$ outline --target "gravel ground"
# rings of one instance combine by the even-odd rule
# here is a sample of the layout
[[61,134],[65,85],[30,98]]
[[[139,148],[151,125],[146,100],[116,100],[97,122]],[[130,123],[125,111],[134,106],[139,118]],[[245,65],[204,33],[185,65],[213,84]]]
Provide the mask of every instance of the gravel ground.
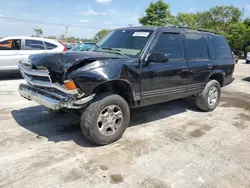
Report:
[[21,98],[17,92],[18,85],[24,80],[18,79],[0,81],[0,187],[20,187],[24,188],[45,187],[82,187],[87,188],[91,187],[110,188],[116,187],[137,188],[143,187],[148,188],[187,188],[191,187],[232,188],[250,187],[250,78],[250,65],[239,63],[236,67],[235,75],[236,79],[233,83],[223,89],[221,102],[219,106],[214,112],[204,113],[197,110],[193,104],[192,100],[178,100],[170,102],[132,110],[132,116],[130,124],[122,139],[115,143],[104,147],[96,147],[81,137],[79,125],[79,117],[69,114],[60,114],[48,111],[43,107]]

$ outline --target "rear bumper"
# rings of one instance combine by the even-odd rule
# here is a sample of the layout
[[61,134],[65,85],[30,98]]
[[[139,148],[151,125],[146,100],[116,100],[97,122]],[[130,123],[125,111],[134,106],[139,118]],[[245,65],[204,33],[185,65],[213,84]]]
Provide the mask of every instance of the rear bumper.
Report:
[[84,98],[75,98],[74,96],[63,93],[47,91],[43,89],[27,84],[21,84],[19,87],[19,92],[21,96],[29,100],[35,101],[36,102],[44,106],[53,110],[58,110],[63,108],[74,109],[80,109],[82,108],[89,102],[94,98],[95,94],[92,95]]

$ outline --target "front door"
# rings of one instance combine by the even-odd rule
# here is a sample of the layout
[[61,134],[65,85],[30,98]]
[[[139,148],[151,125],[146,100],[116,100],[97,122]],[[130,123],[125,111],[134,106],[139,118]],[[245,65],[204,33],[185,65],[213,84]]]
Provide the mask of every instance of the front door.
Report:
[[10,40],[5,40],[0,42],[0,70],[4,70],[2,71],[9,70],[18,70],[18,62],[23,59],[22,58],[21,49],[22,43],[21,39],[8,39]]
[[188,70],[187,62],[184,57],[184,53],[182,43],[183,41],[181,33],[174,33],[162,32],[157,35],[158,39],[154,47],[149,53],[155,52],[158,53],[166,54],[168,58],[168,62],[147,62],[141,69],[141,105],[147,105],[161,102],[179,98],[185,96],[187,82],[187,78]]

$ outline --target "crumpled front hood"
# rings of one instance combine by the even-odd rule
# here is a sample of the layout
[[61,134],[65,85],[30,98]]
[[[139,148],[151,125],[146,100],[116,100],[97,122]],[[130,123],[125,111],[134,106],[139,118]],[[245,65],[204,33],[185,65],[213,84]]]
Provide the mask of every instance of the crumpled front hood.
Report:
[[74,65],[81,63],[81,66],[84,66],[98,60],[119,59],[126,58],[122,56],[121,55],[109,53],[95,52],[67,52],[65,53],[52,53],[36,54],[29,56],[29,60],[30,60],[33,67],[37,69],[41,67],[41,68],[44,67],[51,71],[62,73],[66,72],[68,68]]

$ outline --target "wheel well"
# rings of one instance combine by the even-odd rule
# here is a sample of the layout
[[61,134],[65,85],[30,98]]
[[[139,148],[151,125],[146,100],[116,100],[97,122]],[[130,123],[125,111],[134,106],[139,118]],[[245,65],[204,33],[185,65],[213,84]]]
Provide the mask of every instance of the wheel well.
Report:
[[220,84],[222,88],[224,81],[224,75],[222,74],[213,74],[212,77],[211,75],[209,79],[212,80],[217,80]]
[[108,92],[117,94],[124,98],[130,106],[134,106],[133,91],[130,84],[128,82],[120,80],[115,80],[113,81],[106,82],[102,84],[101,84],[94,89],[93,93],[97,94],[102,93]]

